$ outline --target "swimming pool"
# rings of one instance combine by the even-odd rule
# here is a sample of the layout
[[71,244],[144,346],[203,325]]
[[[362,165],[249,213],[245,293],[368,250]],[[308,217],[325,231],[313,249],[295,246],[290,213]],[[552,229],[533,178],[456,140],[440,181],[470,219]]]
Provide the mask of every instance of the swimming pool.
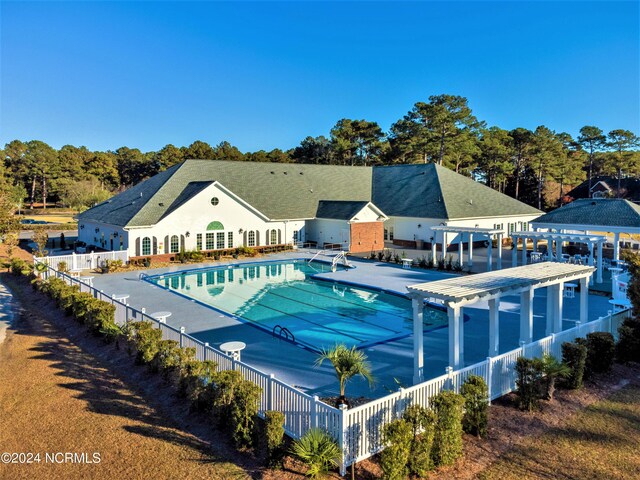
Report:
[[[339,343],[361,348],[406,337],[412,333],[412,320],[411,301],[400,295],[358,286],[353,286],[315,278],[317,274],[331,271],[331,264],[315,261],[310,264],[305,260],[279,261],[232,265],[177,272],[147,277],[145,280],[207,306],[234,316],[240,320],[317,352]],[[446,312],[425,305],[424,316],[425,328],[430,330],[445,325],[447,321]]]

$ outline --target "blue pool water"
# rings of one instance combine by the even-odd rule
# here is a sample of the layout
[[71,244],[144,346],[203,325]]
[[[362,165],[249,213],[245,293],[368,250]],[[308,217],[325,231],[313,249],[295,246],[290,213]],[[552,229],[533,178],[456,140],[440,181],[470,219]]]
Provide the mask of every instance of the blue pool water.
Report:
[[[293,335],[294,342],[315,351],[319,351],[339,343],[360,348],[408,336],[412,331],[412,316],[410,300],[402,296],[362,287],[351,286],[313,278],[316,274],[330,272],[330,264],[301,260],[284,261],[243,264],[192,270],[147,277],[147,281],[216,309],[235,316],[270,333],[285,328]],[[425,329],[434,329],[447,323],[447,317],[444,311],[426,306],[424,313]]]

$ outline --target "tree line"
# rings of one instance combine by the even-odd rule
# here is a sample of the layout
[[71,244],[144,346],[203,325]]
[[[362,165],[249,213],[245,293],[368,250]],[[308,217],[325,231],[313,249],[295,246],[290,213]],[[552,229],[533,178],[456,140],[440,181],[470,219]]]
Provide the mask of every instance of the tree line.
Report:
[[244,153],[226,141],[214,146],[199,140],[188,146],[179,147],[169,144],[157,151],[146,152],[124,146],[112,151],[92,151],[86,148],[67,145],[57,150],[39,140],[25,141],[15,140],[5,144],[0,165],[0,177],[6,185],[3,190],[20,204],[25,200],[28,206],[56,202],[74,208],[86,208],[153,175],[187,159],[198,159],[338,165],[385,165],[419,163],[437,163],[541,209],[554,207],[562,203],[568,187],[600,175],[613,175],[619,179],[640,174],[640,138],[629,130],[617,129],[606,133],[596,126],[583,126],[577,138],[541,125],[534,130],[523,128],[506,130],[477,119],[465,97],[444,94],[429,97],[429,102],[418,102],[386,132],[374,121],[341,118],[327,136],[306,137],[296,147],[286,151],[278,149]]

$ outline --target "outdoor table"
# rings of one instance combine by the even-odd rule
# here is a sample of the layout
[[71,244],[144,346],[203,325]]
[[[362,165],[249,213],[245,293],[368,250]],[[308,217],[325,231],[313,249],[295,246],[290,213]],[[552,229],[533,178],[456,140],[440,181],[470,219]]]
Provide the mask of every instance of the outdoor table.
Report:
[[129,297],[131,295],[127,294],[113,294],[111,298],[114,300],[121,301],[119,302],[126,303],[126,301]]
[[563,297],[570,298],[574,298],[575,296],[575,289],[577,288],[577,284],[573,283],[566,283],[564,286]]
[[406,269],[410,269],[413,261],[411,258],[403,258],[401,259],[402,263],[402,268]]
[[93,282],[94,277],[92,276],[86,276],[84,277],[79,277],[79,280],[83,282],[88,284],[89,286],[93,287],[92,280]]
[[543,256],[541,252],[531,252],[530,255],[531,263],[537,263],[541,261]]
[[246,344],[244,342],[236,341],[229,341],[231,342],[226,342],[220,345],[220,349],[226,354],[230,356],[235,360],[240,361],[241,357],[241,351],[246,348]]
[[161,323],[166,323],[166,319],[171,316],[171,312],[167,311],[158,311],[160,312],[155,312],[148,315],[157,320]]
[[79,269],[71,269],[73,270],[69,270],[68,274],[72,277],[77,278],[79,277],[82,271]]

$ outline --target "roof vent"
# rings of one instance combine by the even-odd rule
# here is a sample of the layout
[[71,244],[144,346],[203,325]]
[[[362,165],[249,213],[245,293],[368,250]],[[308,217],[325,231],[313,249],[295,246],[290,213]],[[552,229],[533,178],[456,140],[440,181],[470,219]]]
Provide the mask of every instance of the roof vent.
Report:
[[273,171],[270,172],[271,174],[275,174],[275,172]]
[[164,203],[162,202],[161,201],[158,205],[162,207],[164,207]]
[[300,175],[303,175],[303,172],[299,172]]
[[285,171],[285,172],[282,173],[285,175],[287,175],[289,173]]
[[473,205],[473,199],[469,199],[468,201],[469,205]]

